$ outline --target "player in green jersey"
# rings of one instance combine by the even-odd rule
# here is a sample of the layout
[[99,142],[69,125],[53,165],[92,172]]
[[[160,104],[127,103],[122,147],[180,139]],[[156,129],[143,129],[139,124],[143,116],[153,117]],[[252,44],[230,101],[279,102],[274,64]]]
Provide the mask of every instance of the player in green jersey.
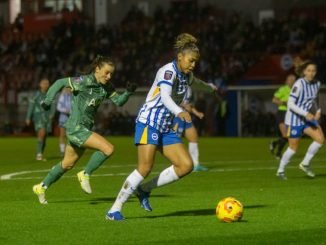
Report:
[[36,93],[30,100],[29,103],[26,118],[26,124],[29,126],[33,121],[34,128],[37,135],[37,141],[36,160],[40,161],[45,160],[43,154],[46,144],[46,140],[47,134],[52,131],[52,123],[54,116],[55,112],[55,108],[53,105],[50,110],[44,110],[41,106],[40,102],[43,101],[49,88],[50,84],[49,80],[46,78],[42,78],[39,84],[40,89]]
[[96,57],[91,66],[91,73],[78,77],[69,77],[57,80],[50,88],[42,104],[43,108],[48,108],[52,104],[56,94],[64,87],[69,87],[72,91],[73,96],[71,112],[69,117],[65,124],[67,138],[68,142],[63,159],[58,164],[53,167],[41,183],[33,186],[33,191],[38,197],[41,204],[47,204],[45,196],[45,191],[67,171],[73,168],[84,152],[86,148],[95,149],[95,150],[85,168],[77,174],[79,180],[82,188],[89,195],[92,191],[89,182],[89,177],[113,152],[114,146],[103,137],[91,130],[94,124],[94,119],[98,108],[102,101],[109,98],[115,105],[122,106],[126,102],[131,94],[135,91],[136,87],[135,83],[128,83],[126,91],[119,95],[110,81],[115,69],[115,65],[111,59],[103,56]]
[[[294,74],[289,74],[286,78],[285,85],[281,86],[274,94],[272,101],[272,102],[278,106],[277,118],[278,128],[279,126],[280,137],[270,143],[270,149],[271,153],[275,155],[277,159],[281,159],[282,153],[282,151],[287,142],[287,132],[285,124],[284,125],[285,114],[287,110],[287,103],[291,90],[292,87],[295,81],[296,77]],[[275,154],[276,147],[277,149],[276,153]]]

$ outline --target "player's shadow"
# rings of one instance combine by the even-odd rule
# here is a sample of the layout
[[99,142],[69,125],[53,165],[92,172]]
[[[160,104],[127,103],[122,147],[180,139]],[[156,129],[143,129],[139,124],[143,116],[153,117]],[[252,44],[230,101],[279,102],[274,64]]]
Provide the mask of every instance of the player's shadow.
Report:
[[[189,210],[177,211],[161,215],[153,215],[145,217],[144,216],[140,217],[134,217],[137,218],[149,218],[147,219],[155,218],[166,217],[185,216],[210,216],[215,215],[216,211],[215,209],[197,209],[195,210]],[[263,208],[267,207],[267,205],[248,205],[244,207],[244,209],[248,209]],[[246,220],[242,220],[239,222],[249,222]]]
[[[216,214],[214,209],[198,209],[196,210],[189,210],[177,211],[161,215],[155,215],[147,216],[146,218],[154,218],[165,217],[182,216],[208,216]],[[144,218],[144,217],[140,217],[143,218]]]

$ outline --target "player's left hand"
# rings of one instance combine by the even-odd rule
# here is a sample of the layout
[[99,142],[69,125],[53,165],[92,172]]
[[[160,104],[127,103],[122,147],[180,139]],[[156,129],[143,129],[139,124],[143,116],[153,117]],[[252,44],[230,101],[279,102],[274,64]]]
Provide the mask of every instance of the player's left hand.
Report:
[[126,90],[129,92],[133,93],[137,88],[137,84],[135,83],[130,82],[128,81],[126,85]]

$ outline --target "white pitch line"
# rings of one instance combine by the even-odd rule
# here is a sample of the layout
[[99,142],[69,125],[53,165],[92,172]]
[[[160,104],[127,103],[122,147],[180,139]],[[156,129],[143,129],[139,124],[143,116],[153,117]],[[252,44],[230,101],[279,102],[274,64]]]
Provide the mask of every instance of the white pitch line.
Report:
[[[43,172],[47,172],[51,169],[46,169],[42,170],[34,170],[17,172],[4,175],[0,176],[0,180],[4,181],[7,180],[20,180],[39,179],[43,179],[43,177],[36,176],[22,177],[15,177],[15,176],[32,173]],[[241,168],[227,168],[211,169],[207,171],[207,173],[216,172],[229,172],[250,171],[266,171],[273,170],[277,169],[277,166],[273,167],[263,167]],[[92,177],[106,177],[123,176],[127,176],[131,173],[120,172],[122,173],[117,173],[97,174],[93,174]],[[64,178],[76,178],[76,175],[65,175]],[[316,166],[313,168],[318,169],[325,169],[326,167],[326,166]],[[291,169],[297,169],[297,166],[289,166],[286,168]],[[157,174],[160,172],[150,172],[153,174]]]

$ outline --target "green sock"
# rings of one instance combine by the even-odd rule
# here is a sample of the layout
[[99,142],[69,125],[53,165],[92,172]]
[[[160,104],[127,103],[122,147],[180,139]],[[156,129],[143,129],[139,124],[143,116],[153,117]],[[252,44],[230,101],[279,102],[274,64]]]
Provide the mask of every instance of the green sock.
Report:
[[37,143],[37,154],[43,154],[44,146],[44,141],[42,140],[38,140]]
[[93,171],[94,171],[100,167],[103,163],[109,156],[108,156],[104,154],[101,151],[97,151],[93,153],[91,157],[84,170],[86,174],[91,175]]
[[46,187],[48,187],[52,184],[56,182],[66,171],[62,168],[61,163],[62,162],[60,162],[52,168],[46,177],[44,178],[43,183]]

